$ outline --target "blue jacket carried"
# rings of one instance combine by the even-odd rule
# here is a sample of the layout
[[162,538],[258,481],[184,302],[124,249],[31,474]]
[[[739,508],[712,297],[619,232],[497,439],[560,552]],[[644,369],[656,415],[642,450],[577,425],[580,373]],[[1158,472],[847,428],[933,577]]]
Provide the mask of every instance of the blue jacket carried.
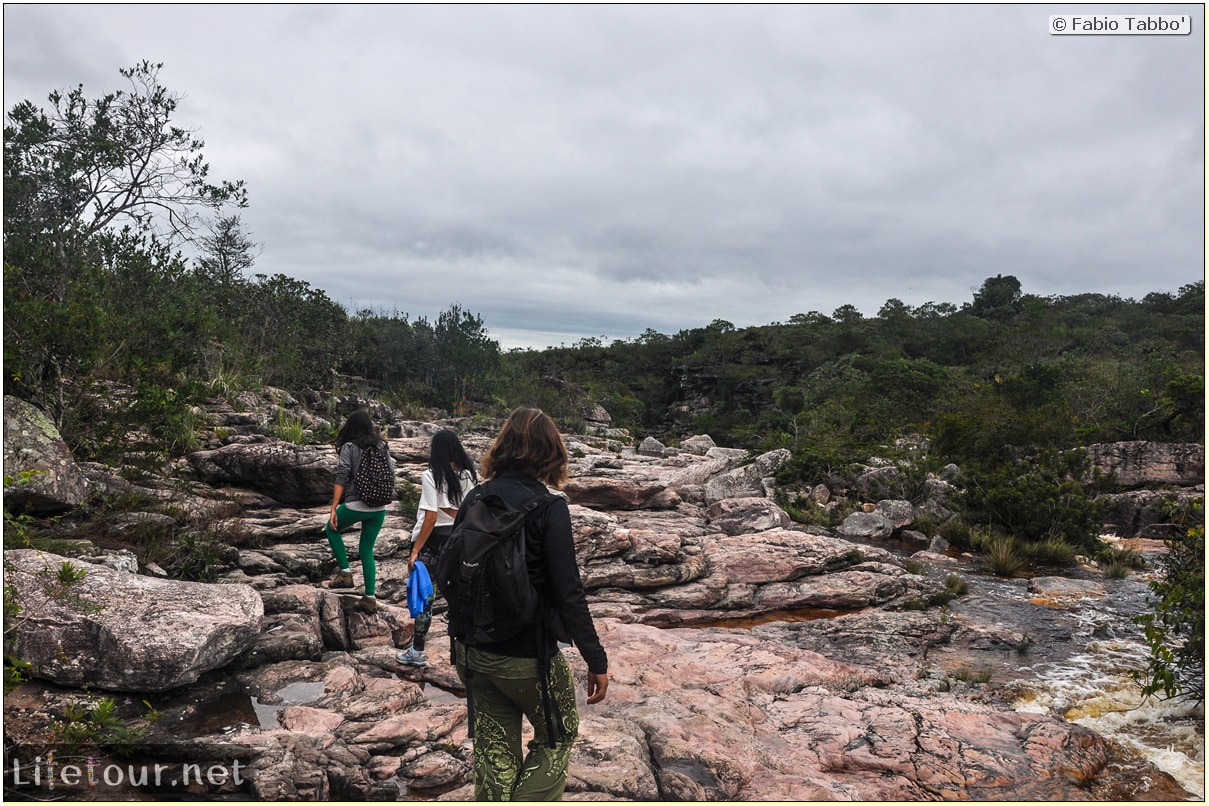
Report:
[[417,560],[413,565],[407,585],[407,601],[410,614],[413,619],[423,613],[427,602],[434,592],[430,576],[425,564],[421,561]]

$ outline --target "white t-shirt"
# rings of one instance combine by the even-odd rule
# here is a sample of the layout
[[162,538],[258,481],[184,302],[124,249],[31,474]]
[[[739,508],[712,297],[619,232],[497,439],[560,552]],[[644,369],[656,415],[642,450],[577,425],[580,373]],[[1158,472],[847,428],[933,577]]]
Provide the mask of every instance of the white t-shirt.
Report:
[[[425,511],[436,511],[437,519],[433,527],[448,526],[453,524],[454,518],[445,512],[443,508],[458,509],[449,499],[448,490],[438,492],[433,471],[429,468],[422,473],[422,485],[421,498],[418,506],[415,525],[413,529],[413,540],[418,538],[424,521]],[[469,470],[464,470],[460,475],[462,493],[465,497],[475,485],[475,481]]]

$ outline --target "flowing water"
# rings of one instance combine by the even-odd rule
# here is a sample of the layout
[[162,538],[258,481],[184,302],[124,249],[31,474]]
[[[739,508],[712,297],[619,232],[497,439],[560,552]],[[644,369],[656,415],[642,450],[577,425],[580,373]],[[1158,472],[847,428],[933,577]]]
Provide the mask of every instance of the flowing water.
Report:
[[1105,604],[1089,603],[1080,605],[1072,614],[1079,624],[1071,639],[1071,655],[1040,661],[1027,667],[1032,679],[1015,685],[1017,711],[1055,714],[1120,742],[1174,777],[1188,792],[1203,800],[1205,793],[1205,728],[1203,704],[1142,697],[1135,675],[1144,671],[1149,651],[1139,627],[1131,620],[1139,602],[1144,602],[1144,591],[1132,591],[1133,595],[1114,595],[1145,584],[1139,580],[1122,580]]
[[[1009,625],[1022,631],[1028,638],[1028,647],[995,670],[994,680],[1005,687],[1018,711],[1051,714],[1092,729],[1130,749],[1170,775],[1197,800],[1205,800],[1205,722],[1203,705],[1153,698],[1144,701],[1135,674],[1144,670],[1149,653],[1142,631],[1133,619],[1148,610],[1147,597],[1152,571],[1135,572],[1120,580],[1105,579],[1099,574],[1084,572],[1083,577],[1103,584],[1107,596],[1072,599],[1068,602],[1045,602],[1032,596],[1024,579],[1000,579],[983,573],[966,561],[961,569],[969,585],[969,593],[949,604],[950,609],[976,623]],[[1054,570],[1054,575],[1068,575],[1065,571]]]

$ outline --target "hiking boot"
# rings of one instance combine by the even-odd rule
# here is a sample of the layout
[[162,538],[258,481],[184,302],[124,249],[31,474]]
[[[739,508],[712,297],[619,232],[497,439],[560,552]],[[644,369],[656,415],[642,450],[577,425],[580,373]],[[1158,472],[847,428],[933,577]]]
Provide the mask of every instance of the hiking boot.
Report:
[[409,648],[404,652],[400,652],[396,654],[396,660],[401,664],[422,668],[427,666],[426,651],[417,651],[413,648]]
[[366,595],[361,598],[355,607],[361,611],[368,614],[373,614],[377,612],[378,608],[378,601],[375,596],[370,596]]
[[329,584],[329,588],[350,588],[354,587],[352,571],[348,569],[344,569],[338,571],[332,578]]

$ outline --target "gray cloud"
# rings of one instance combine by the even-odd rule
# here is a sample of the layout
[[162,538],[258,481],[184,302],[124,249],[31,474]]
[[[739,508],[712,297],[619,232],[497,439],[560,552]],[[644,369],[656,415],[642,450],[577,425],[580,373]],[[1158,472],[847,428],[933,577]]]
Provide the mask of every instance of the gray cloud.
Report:
[[[1029,294],[1108,293],[1137,297],[1204,278],[1204,45],[1202,5],[1134,8],[1195,16],[1191,37],[1051,37],[1047,15],[1071,9],[1040,6],[791,6],[9,5],[5,12],[5,103],[81,83],[93,95],[121,86],[117,69],[143,59],[164,62],[164,84],[186,95],[180,121],[201,131],[214,175],[246,179],[253,200],[244,222],[264,248],[255,270],[302,278],[349,308],[368,307],[432,318],[452,302],[479,314],[504,344],[566,344],[585,336],[632,337],[650,328],[667,334],[722,318],[744,327],[852,304],[871,316],[888,299],[963,303],[989,275],[1014,273]],[[1131,7],[1111,5],[1098,13],[1128,13]]]

